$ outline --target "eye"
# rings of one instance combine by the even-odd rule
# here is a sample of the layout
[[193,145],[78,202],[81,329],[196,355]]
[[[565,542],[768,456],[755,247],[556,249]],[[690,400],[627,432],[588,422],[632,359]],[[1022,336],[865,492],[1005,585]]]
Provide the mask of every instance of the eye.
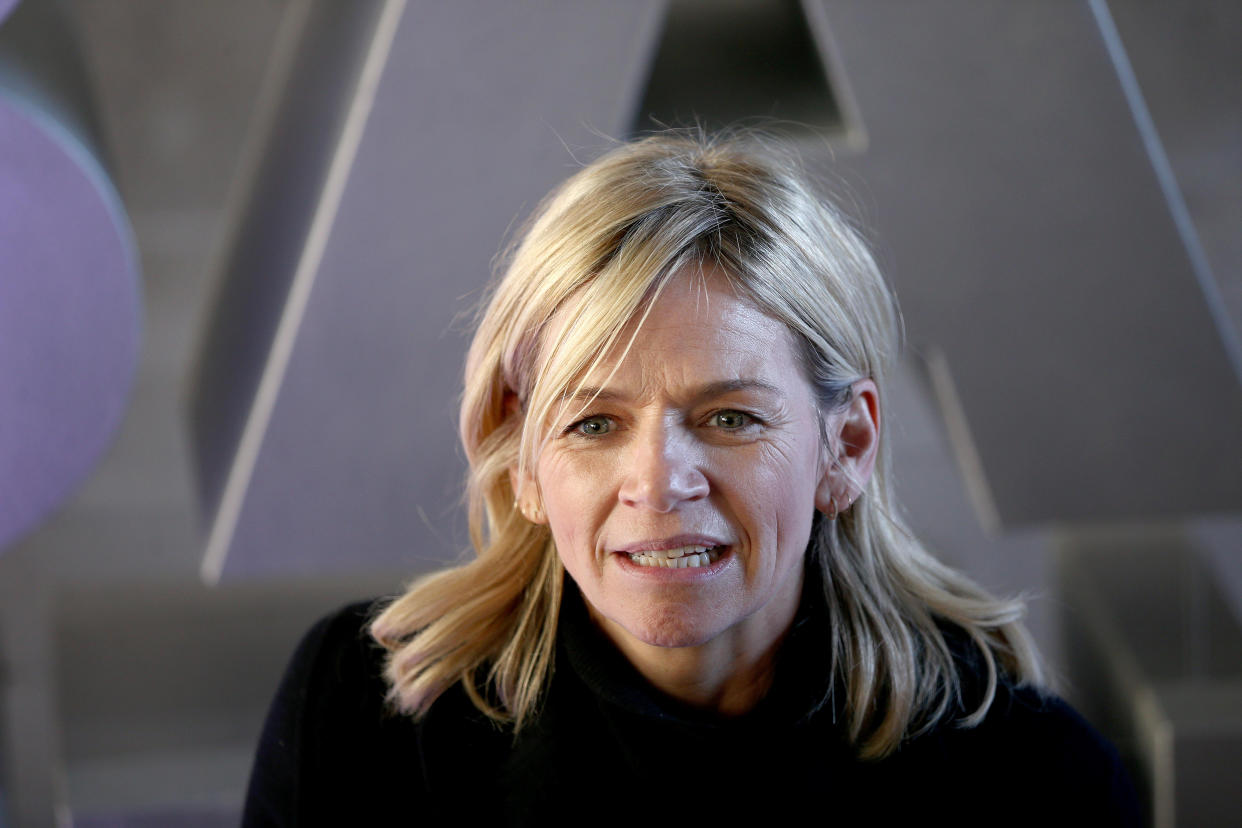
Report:
[[598,415],[582,419],[571,425],[566,431],[586,436],[600,436],[612,432],[613,424],[609,417]]
[[734,410],[722,410],[712,414],[709,421],[712,426],[725,430],[739,430],[753,423],[755,419],[748,414]]

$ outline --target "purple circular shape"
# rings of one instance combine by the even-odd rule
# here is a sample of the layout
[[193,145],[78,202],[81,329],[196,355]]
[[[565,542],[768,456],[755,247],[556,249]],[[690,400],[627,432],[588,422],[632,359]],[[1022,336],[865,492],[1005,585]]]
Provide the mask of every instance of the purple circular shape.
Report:
[[18,0],[0,0],[0,23],[2,23],[9,13],[16,7]]
[[39,113],[21,109],[0,96],[0,551],[35,525],[68,496],[95,465],[124,414],[138,358],[141,304],[136,259],[128,222],[111,182],[93,155],[56,122]]

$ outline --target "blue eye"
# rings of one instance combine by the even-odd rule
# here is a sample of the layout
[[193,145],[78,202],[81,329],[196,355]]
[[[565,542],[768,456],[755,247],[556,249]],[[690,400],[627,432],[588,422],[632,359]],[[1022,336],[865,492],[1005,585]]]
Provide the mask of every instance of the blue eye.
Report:
[[725,430],[737,430],[742,429],[753,422],[753,418],[742,412],[731,410],[723,410],[712,415],[711,420],[712,425]]
[[610,418],[603,416],[592,416],[579,421],[569,429],[584,436],[598,436],[609,433],[612,429],[612,424]]

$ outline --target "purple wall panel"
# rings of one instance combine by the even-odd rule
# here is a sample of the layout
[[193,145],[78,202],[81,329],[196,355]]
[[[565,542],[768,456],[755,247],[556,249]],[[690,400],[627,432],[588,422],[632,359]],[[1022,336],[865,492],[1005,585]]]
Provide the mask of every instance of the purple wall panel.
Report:
[[112,186],[90,152],[57,123],[0,95],[0,549],[30,528],[67,496],[97,461],[123,414],[138,355],[140,304],[135,255],[127,223]]

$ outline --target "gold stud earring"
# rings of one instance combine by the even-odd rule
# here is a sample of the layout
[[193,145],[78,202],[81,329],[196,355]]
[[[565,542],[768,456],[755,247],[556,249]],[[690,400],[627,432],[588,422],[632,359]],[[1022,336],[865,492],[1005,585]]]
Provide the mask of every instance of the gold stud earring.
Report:
[[515,506],[525,519],[532,523],[539,523],[543,521],[544,517],[542,508],[537,504],[529,506],[524,502],[521,502],[515,499]]

